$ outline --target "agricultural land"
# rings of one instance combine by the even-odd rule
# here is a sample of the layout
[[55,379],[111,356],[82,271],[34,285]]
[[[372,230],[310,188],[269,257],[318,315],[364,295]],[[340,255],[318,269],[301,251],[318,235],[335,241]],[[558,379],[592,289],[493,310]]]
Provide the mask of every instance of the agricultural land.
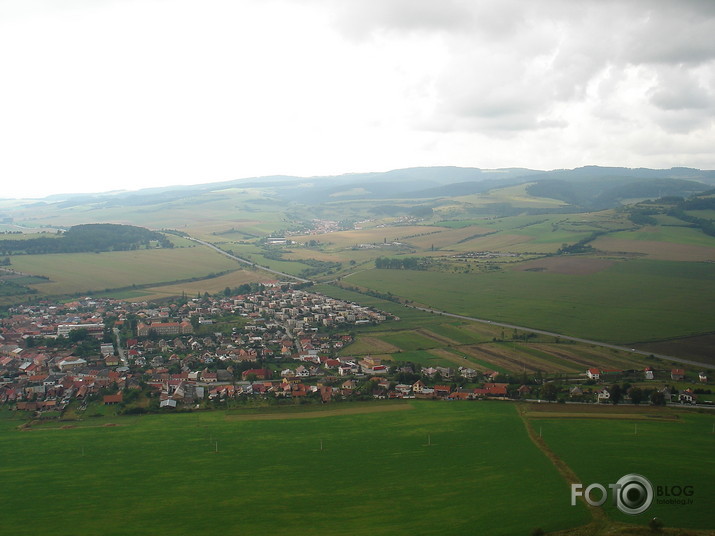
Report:
[[[17,534],[38,534],[51,523],[56,534],[189,534],[222,530],[232,534],[299,533],[401,534],[649,534],[655,516],[665,534],[708,534],[712,529],[715,353],[712,305],[715,301],[715,178],[710,171],[591,168],[553,171],[432,168],[309,179],[277,177],[153,191],[0,202],[0,461],[4,523]],[[631,472],[646,476],[654,485],[654,503],[644,514],[627,515],[610,502],[592,508],[581,498],[571,505],[571,484],[610,483]],[[668,501],[677,490],[687,489],[689,501]]]

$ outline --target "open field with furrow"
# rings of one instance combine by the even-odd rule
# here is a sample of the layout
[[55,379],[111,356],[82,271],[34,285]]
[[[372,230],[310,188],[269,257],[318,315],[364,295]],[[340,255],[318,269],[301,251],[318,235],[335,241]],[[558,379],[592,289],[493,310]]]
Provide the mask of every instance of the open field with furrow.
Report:
[[475,363],[466,358],[459,355],[449,349],[441,348],[439,349],[435,349],[429,350],[430,353],[438,357],[448,361],[454,366],[458,367],[475,368]]
[[519,373],[525,370],[532,372],[536,372],[540,370],[546,372],[568,372],[573,369],[566,365],[558,365],[546,360],[505,347],[502,347],[491,344],[463,346],[459,349],[476,358],[493,364],[514,373]]
[[451,344],[474,344],[491,340],[498,335],[498,331],[493,328],[482,328],[485,324],[471,322],[473,323],[463,323],[458,325],[448,324],[437,324],[429,326],[429,330],[433,333],[437,334],[449,341],[456,341]]
[[449,229],[441,228],[441,231],[427,234],[416,234],[415,236],[405,237],[404,241],[417,248],[427,250],[431,250],[433,245],[435,249],[445,248],[449,249],[454,244],[478,235],[485,235],[494,232],[486,228],[475,226],[471,226],[458,229]]
[[583,345],[569,346],[568,344],[550,345],[539,345],[539,342],[532,345],[567,361],[572,362],[583,369],[582,371],[592,367],[596,364],[605,369],[618,369],[623,370],[636,369],[636,370],[646,367],[646,361],[639,357],[634,357],[625,352],[620,352],[610,349]]
[[353,343],[340,351],[340,355],[349,356],[353,355],[360,356],[365,355],[388,354],[398,352],[400,348],[379,338],[377,333],[370,335],[360,334]]
[[593,243],[594,247],[607,253],[617,254],[625,252],[644,256],[656,260],[702,262],[715,262],[715,247],[710,247],[697,245],[681,244],[669,242],[619,239],[614,237],[605,237],[597,240]]
[[527,344],[513,343],[509,345],[521,355],[528,356],[531,360],[550,364],[554,369],[554,371],[575,373],[584,371],[581,367],[570,360],[566,360],[549,350],[545,350],[535,347],[532,343]]
[[715,345],[715,333],[698,336],[678,338],[673,340],[648,343],[637,343],[632,345],[640,350],[644,350],[667,355],[677,355],[681,357],[695,360],[715,366],[715,352],[711,352]]
[[589,257],[570,256],[570,257],[559,256],[557,257],[549,257],[522,262],[512,268],[518,271],[539,271],[569,275],[580,275],[597,273],[610,267],[616,262],[611,260]]
[[20,255],[12,257],[13,268],[21,272],[50,277],[51,281],[35,286],[41,295],[61,294],[173,281],[205,276],[239,268],[238,263],[220,254],[204,248],[190,248],[158,249],[114,252],[37,255]]
[[498,233],[476,238],[456,244],[446,249],[457,252],[480,251],[519,252],[531,251],[544,252],[555,250],[551,245],[531,247],[530,243],[534,238],[525,235],[505,233]]
[[225,287],[234,288],[246,283],[257,282],[267,282],[276,278],[267,272],[246,270],[238,270],[227,274],[213,278],[204,280],[179,284],[167,285],[146,288],[141,291],[147,294],[128,301],[133,301],[138,300],[142,301],[163,299],[169,297],[185,295],[191,297],[198,295],[203,295],[206,291],[210,294],[217,294],[224,291]]
[[439,343],[445,346],[456,346],[460,345],[460,342],[441,335],[439,335],[430,329],[425,328],[421,328],[414,331],[419,334],[434,340]]

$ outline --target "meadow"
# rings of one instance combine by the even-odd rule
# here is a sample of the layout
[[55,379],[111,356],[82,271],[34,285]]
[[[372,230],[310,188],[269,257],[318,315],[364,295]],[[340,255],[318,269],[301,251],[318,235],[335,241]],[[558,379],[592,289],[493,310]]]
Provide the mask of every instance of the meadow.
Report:
[[487,273],[440,273],[436,272],[375,269],[358,272],[343,281],[348,284],[385,293],[389,292],[429,307],[454,313],[615,343],[631,343],[711,332],[711,305],[715,299],[715,273],[709,264],[642,260],[632,260],[618,263],[596,273],[568,274],[504,269]]
[[51,281],[32,286],[42,295],[54,295],[126,287],[201,277],[226,271],[235,271],[240,267],[237,262],[207,248],[199,247],[139,250],[122,252],[89,253],[38,255],[17,255],[12,258],[12,268],[19,272],[49,277]]
[[467,367],[482,371],[494,371],[515,375],[538,372],[579,375],[592,366],[622,370],[641,369],[647,365],[668,367],[657,359],[647,359],[637,354],[589,344],[563,340],[545,335],[533,336],[524,341],[524,331],[508,329],[487,323],[472,322],[417,310],[394,302],[360,294],[348,289],[327,285],[316,286],[319,292],[341,299],[359,302],[393,314],[399,318],[372,328],[363,327],[355,328],[355,342],[340,351],[341,356],[357,356],[370,355],[394,361],[410,362],[424,366]]
[[[584,487],[595,482],[607,485],[630,473],[642,474],[655,486],[694,486],[693,505],[657,504],[658,496],[647,512],[634,516],[624,514],[612,505],[610,500],[603,506],[610,518],[623,522],[645,524],[654,516],[660,518],[667,527],[679,527],[701,529],[715,529],[712,507],[715,502],[715,462],[712,457],[715,446],[715,416],[712,412],[676,411],[669,408],[609,408],[603,410],[589,406],[589,413],[559,414],[573,408],[561,407],[559,412],[541,416],[536,412],[531,420],[534,428],[538,430],[549,447],[576,473]],[[554,405],[542,405],[548,412]]]
[[507,403],[438,403],[415,401],[411,403],[347,405],[296,413],[280,408],[259,412],[237,410],[187,414],[87,418],[81,422],[38,425],[21,432],[14,415],[3,409],[0,420],[0,503],[3,509],[3,525],[17,535],[33,535],[51,530],[56,535],[85,534],[187,535],[199,533],[260,534],[326,534],[377,535],[479,533],[497,535],[525,534],[537,527],[552,531],[584,524],[590,519],[584,507],[568,507],[568,487],[550,462],[530,440],[514,406]]
[[108,296],[131,301],[139,300],[145,301],[159,300],[184,295],[191,297],[207,294],[221,294],[227,287],[234,288],[246,283],[257,282],[265,282],[276,278],[265,271],[253,270],[236,270],[220,276],[182,283],[160,285],[147,287],[139,291],[128,291],[104,294]]

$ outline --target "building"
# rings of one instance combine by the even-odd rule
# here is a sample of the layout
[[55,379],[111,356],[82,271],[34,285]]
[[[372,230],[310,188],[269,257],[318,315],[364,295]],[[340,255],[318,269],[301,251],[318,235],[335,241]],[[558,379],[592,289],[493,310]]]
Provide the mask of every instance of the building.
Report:
[[104,332],[104,324],[92,323],[86,324],[59,324],[57,327],[57,336],[62,336],[67,337],[71,331],[84,329],[91,335],[97,337],[102,337]]
[[159,335],[163,336],[168,335],[180,335],[193,333],[193,326],[188,322],[154,322],[149,324],[141,323],[137,326],[137,335],[140,337],[145,337],[149,335],[151,331],[155,331]]
[[676,381],[680,381],[684,380],[685,376],[685,372],[684,369],[672,369],[671,372],[671,379]]

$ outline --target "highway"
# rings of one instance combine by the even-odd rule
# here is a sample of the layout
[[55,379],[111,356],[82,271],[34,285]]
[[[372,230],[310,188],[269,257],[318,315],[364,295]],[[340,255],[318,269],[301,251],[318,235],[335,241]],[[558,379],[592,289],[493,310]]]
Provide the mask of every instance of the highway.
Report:
[[568,340],[611,349],[628,352],[645,356],[652,356],[660,359],[694,366],[707,369],[713,366],[708,364],[667,355],[638,350],[633,348],[596,341],[533,328],[498,322],[472,317],[450,313],[429,308],[405,305],[407,307],[427,312],[460,319],[483,323],[495,326],[519,330],[542,335],[557,337],[564,340]]
[[269,268],[236,256],[225,251],[211,243],[188,236],[183,237],[187,239],[210,248],[236,261],[256,268],[282,277],[292,279],[304,283],[310,283],[310,280],[302,278],[275,270]]

